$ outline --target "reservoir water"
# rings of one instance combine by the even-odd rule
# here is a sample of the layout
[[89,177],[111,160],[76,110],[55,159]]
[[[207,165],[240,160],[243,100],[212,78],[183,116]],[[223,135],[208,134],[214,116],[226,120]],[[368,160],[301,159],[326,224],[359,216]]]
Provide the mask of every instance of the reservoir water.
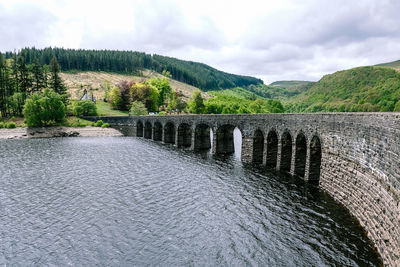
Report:
[[218,157],[205,153],[201,154],[183,150],[139,138],[123,137],[75,138],[8,140],[0,140],[0,266],[94,266],[141,266],[145,265],[178,266],[218,265],[241,266],[245,265],[266,266],[374,266],[382,264],[365,235],[345,209],[336,203],[325,193],[294,178],[266,172],[243,164],[234,157]]

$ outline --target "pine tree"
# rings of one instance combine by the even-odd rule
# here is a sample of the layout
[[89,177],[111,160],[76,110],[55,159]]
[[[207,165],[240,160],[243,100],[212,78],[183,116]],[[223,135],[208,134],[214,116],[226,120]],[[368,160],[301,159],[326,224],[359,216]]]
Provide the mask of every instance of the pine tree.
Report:
[[43,74],[43,86],[44,88],[48,88],[49,87],[48,84],[49,80],[48,82],[49,72],[49,67],[48,65],[44,65],[42,66]]
[[66,88],[62,81],[62,80],[59,74],[61,70],[61,68],[58,62],[56,57],[54,56],[51,61],[49,66],[50,70],[50,79],[49,84],[51,89],[52,89],[57,93],[61,95],[65,94],[66,92]]
[[7,72],[6,63],[4,58],[2,54],[0,52],[0,111],[2,116],[5,116],[7,112],[6,103],[6,99],[7,81],[7,77],[6,79]]
[[65,105],[67,105],[69,96],[69,94],[67,94],[67,89],[62,80],[59,74],[61,70],[61,68],[58,62],[56,57],[54,56],[50,63],[49,70],[50,68],[50,78],[49,82],[50,88],[54,90],[54,91],[62,96],[62,100]]
[[[12,79],[10,82],[10,88],[14,88],[13,92],[18,92],[19,90],[19,86],[20,82],[18,72],[17,55],[14,51],[12,64],[11,68],[12,74]],[[10,95],[12,95],[11,93]]]
[[44,88],[45,86],[45,80],[43,68],[40,64],[38,59],[36,58],[35,57],[34,62],[32,67],[33,81],[32,92],[37,92]]
[[20,55],[17,60],[17,65],[19,80],[19,93],[20,91],[23,95],[24,100],[25,99],[27,94],[30,90],[32,84],[30,75],[26,62],[26,51],[22,50]]

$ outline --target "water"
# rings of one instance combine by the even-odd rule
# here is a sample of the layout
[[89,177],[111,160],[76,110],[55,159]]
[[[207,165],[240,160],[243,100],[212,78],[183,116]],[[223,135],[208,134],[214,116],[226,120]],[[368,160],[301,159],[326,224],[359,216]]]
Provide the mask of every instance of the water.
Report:
[[197,154],[137,138],[121,137],[103,138],[68,138],[0,141],[0,265],[12,266],[43,265],[109,266],[156,265],[166,266],[229,265],[290,266],[372,266],[380,264],[367,239],[345,210],[325,194],[293,178],[265,173],[244,165],[234,157],[214,157],[208,154]]

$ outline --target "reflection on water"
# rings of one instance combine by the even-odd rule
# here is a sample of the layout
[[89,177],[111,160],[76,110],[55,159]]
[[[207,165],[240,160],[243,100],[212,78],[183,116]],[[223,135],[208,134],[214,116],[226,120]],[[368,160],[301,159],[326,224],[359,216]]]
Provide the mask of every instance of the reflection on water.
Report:
[[71,138],[0,141],[0,220],[0,265],[76,265],[81,266],[104,265],[160,265],[164,266],[191,265],[332,266],[378,265],[379,261],[362,232],[346,211],[324,193],[291,177],[268,173],[243,165],[236,156],[219,157],[182,150],[137,138]]

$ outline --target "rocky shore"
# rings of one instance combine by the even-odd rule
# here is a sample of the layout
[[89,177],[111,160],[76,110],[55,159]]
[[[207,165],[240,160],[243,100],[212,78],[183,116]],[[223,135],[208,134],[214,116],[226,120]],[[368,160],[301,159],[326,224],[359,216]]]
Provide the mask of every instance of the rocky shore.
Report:
[[60,126],[58,127],[29,127],[9,129],[0,129],[0,139],[12,139],[35,138],[40,138],[63,137],[87,137],[110,136],[123,136],[123,134],[117,130],[112,128],[105,128],[88,126],[86,127],[64,127]]

